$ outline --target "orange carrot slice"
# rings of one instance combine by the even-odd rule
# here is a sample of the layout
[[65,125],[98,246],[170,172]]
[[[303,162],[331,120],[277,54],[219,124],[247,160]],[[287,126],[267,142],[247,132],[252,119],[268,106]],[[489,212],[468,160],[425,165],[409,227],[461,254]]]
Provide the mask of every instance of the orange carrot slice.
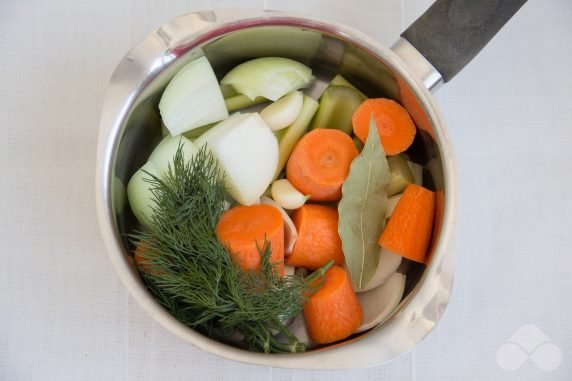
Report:
[[298,238],[295,244],[291,255],[288,257],[287,264],[296,267],[302,267],[313,270],[318,269],[331,259],[337,265],[342,265],[344,260],[341,240],[338,233],[338,211],[334,208],[320,205],[306,204],[293,213],[292,218],[298,234]]
[[271,246],[270,263],[275,265],[275,269],[281,277],[284,273],[284,225],[281,213],[274,207],[264,204],[247,206],[237,206],[225,212],[216,227],[216,233],[220,242],[225,245],[233,261],[246,271],[252,270],[259,271],[261,267],[261,256],[260,251],[264,246],[265,238]]
[[423,187],[413,184],[409,184],[406,188],[394,211],[380,237],[378,243],[383,247],[413,261],[424,263],[431,237],[434,217],[435,205],[435,193]]
[[325,281],[321,289],[312,296],[304,308],[304,315],[309,335],[314,342],[320,344],[326,344],[341,340],[355,332],[360,325],[363,318],[363,312],[361,306],[347,274],[341,267],[334,265],[325,273]]
[[315,129],[304,136],[296,145],[288,161],[286,169],[286,176],[296,189],[305,194],[310,195],[310,199],[316,201],[337,201],[342,197],[341,187],[348,174],[351,163],[359,153],[352,140],[348,135],[338,130],[330,129]]
[[414,123],[406,109],[396,102],[390,99],[382,98],[377,98],[364,101],[357,109],[353,115],[352,121],[354,133],[364,144],[368,136],[370,120],[373,116],[380,138],[383,147],[387,156],[396,155],[405,151],[413,142],[416,132],[416,128]]

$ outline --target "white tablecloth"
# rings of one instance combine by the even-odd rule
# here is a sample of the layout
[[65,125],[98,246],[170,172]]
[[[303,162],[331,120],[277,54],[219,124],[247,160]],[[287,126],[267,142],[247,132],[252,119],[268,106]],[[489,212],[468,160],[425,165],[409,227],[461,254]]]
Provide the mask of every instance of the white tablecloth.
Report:
[[461,74],[440,90],[436,96],[446,118],[457,154],[461,202],[459,213],[456,280],[453,296],[444,319],[429,337],[412,352],[387,365],[365,370],[331,371],[297,371],[250,366],[214,357],[176,338],[149,318],[132,300],[113,271],[99,235],[94,206],[94,168],[99,115],[108,78],[126,50],[165,20],[192,10],[233,6],[281,9],[307,13],[347,23],[388,44],[430,4],[431,0],[335,1],[282,0],[200,1],[107,0],[95,1],[3,0],[0,5],[0,120],[2,124],[0,160],[0,380],[218,380],[366,379],[435,380],[569,380],[572,373],[572,154],[572,3],[568,0],[531,0],[492,42]]

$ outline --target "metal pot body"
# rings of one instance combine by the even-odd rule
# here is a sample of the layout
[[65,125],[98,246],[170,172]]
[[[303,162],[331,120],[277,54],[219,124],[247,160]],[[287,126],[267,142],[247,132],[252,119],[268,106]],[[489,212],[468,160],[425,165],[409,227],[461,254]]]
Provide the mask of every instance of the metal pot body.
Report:
[[[439,85],[442,77],[404,40],[398,41],[393,50],[379,44],[367,35],[341,24],[309,17],[278,12],[228,10],[192,13],[174,19],[153,32],[130,51],[119,63],[110,81],[101,118],[96,175],[96,194],[99,223],[108,253],[118,274],[134,298],[156,321],[181,338],[207,351],[226,358],[249,363],[290,368],[352,368],[379,365],[409,351],[431,331],[442,316],[451,294],[454,257],[453,248],[457,206],[457,190],[454,155],[443,119],[428,89]],[[232,67],[248,59],[265,56],[279,56],[292,58],[311,66],[318,80],[315,91],[337,72],[342,75],[370,97],[389,97],[398,101],[408,109],[419,130],[411,151],[414,161],[424,165],[424,183],[435,190],[442,201],[430,261],[426,266],[411,266],[407,271],[406,295],[398,308],[385,323],[367,332],[338,344],[300,354],[284,355],[270,355],[250,352],[217,342],[183,325],[162,308],[147,290],[133,263],[126,234],[137,226],[125,196],[125,187],[132,174],[143,164],[161,137],[161,123],[157,106],[162,92],[177,70],[192,60],[203,55],[208,58],[220,79]]]

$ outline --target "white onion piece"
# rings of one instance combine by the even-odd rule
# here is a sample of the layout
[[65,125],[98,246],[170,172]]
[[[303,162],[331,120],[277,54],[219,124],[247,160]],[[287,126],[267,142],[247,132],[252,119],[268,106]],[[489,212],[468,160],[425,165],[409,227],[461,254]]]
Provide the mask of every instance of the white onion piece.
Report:
[[386,219],[390,218],[394,211],[398,203],[402,196],[402,192],[389,198],[388,199],[386,210]]
[[199,150],[191,141],[183,136],[177,136],[175,137],[167,136],[160,142],[150,155],[148,162],[151,162],[161,176],[167,173],[168,167],[173,165],[173,161],[180,144],[181,146],[181,150],[185,161],[190,161]]
[[272,130],[275,131],[285,128],[292,124],[301,113],[303,102],[303,94],[299,91],[293,91],[267,106],[260,112],[261,117]]
[[272,197],[276,203],[285,209],[297,209],[304,205],[304,203],[308,200],[310,196],[305,195],[298,190],[286,179],[276,180],[272,185],[271,190]]
[[133,213],[139,222],[145,226],[149,226],[152,219],[153,210],[152,205],[153,194],[150,189],[151,184],[147,181],[152,179],[146,172],[158,177],[160,177],[159,173],[152,163],[147,162],[132,176],[128,184],[127,190],[127,194],[130,206]]
[[257,97],[263,97],[270,100],[275,101],[291,91],[307,87],[314,79],[310,68],[296,61],[290,59],[279,57],[263,57],[244,62],[233,69],[222,79],[221,85],[231,85],[238,93],[243,94],[253,100]]
[[150,155],[148,162],[144,165],[133,175],[128,184],[127,192],[130,205],[135,216],[141,224],[148,226],[151,221],[153,199],[153,195],[150,189],[152,185],[144,179],[150,180],[150,177],[143,172],[146,171],[157,177],[162,178],[168,170],[170,164],[172,168],[173,160],[180,145],[183,156],[186,161],[190,161],[199,150],[191,141],[182,136],[174,137],[166,136],[159,144]]
[[166,88],[159,103],[159,108],[163,121],[171,136],[179,135],[192,129],[223,120],[229,116],[219,84],[211,66],[205,56],[194,60],[182,68],[173,78]]
[[369,281],[361,292],[365,292],[373,289],[378,287],[386,282],[393,273],[395,273],[402,261],[403,257],[387,249],[381,248],[380,252],[380,256],[376,270],[373,276]]
[[410,169],[413,176],[414,182],[414,184],[421,186],[423,185],[423,166],[417,163],[408,160],[407,163]]
[[361,306],[363,311],[363,318],[361,323],[356,332],[364,331],[383,323],[386,320],[399,304],[403,296],[405,285],[406,276],[395,272],[387,281],[384,285],[367,292],[362,292],[357,294]]
[[229,193],[235,200],[244,205],[251,205],[257,202],[269,185],[276,170],[278,161],[278,143],[274,134],[257,113],[248,113],[244,114],[236,113],[229,118],[216,125],[195,140],[195,144],[200,148],[205,144],[217,159],[219,165],[224,172],[225,183]]
[[279,210],[282,215],[284,222],[284,255],[289,256],[292,252],[296,241],[298,237],[297,231],[295,225],[290,217],[283,208],[270,198],[263,195],[260,199],[261,204],[267,204],[272,206]]

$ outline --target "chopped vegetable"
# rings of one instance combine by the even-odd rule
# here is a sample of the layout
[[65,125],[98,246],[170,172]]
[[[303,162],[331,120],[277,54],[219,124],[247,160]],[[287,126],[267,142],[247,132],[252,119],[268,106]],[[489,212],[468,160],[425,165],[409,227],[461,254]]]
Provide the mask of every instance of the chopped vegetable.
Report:
[[396,272],[402,262],[403,257],[385,248],[381,248],[379,256],[379,260],[376,268],[374,274],[369,281],[361,291],[365,292],[373,289],[378,287],[382,285],[388,280],[390,276]]
[[302,111],[303,99],[303,94],[299,91],[293,91],[267,106],[260,113],[261,117],[270,128],[274,131],[280,130],[291,125],[298,117]]
[[235,113],[231,117],[212,128],[196,140],[195,144],[200,147],[206,143],[209,150],[213,152],[225,174],[225,180],[228,191],[233,198],[243,205],[251,205],[257,201],[269,185],[275,172],[278,160],[278,146],[277,139],[257,113],[251,113],[245,114]]
[[356,136],[364,143],[367,139],[369,128],[369,122],[373,115],[381,141],[385,151],[386,155],[391,156],[404,152],[413,142],[416,132],[416,126],[405,108],[393,100],[384,98],[377,98],[367,100],[360,105],[353,116],[353,130]]
[[205,56],[194,60],[181,69],[173,78],[166,88],[159,103],[159,108],[164,124],[173,137],[198,127],[222,120],[228,117],[228,113],[224,101],[218,82],[211,66]]
[[323,287],[312,296],[304,308],[304,315],[309,335],[312,340],[319,344],[326,344],[335,342],[343,339],[355,332],[362,322],[363,314],[358,298],[353,290],[349,279],[345,271],[340,266],[332,266],[326,273],[326,279]]
[[338,130],[322,129],[316,129],[306,134],[296,145],[288,161],[286,169],[286,176],[295,188],[306,194],[310,195],[310,199],[314,201],[338,201],[342,195],[342,185],[348,175],[351,163],[358,154],[357,149],[348,135]]
[[268,197],[262,196],[260,199],[260,203],[270,205],[274,207],[279,210],[283,218],[284,224],[284,257],[290,256],[292,252],[296,241],[298,237],[297,230],[292,220],[283,208],[278,205],[275,201]]
[[[141,255],[146,258],[145,265],[154,270],[141,272],[147,286],[160,303],[178,320],[212,338],[225,341],[239,340],[242,347],[261,352],[297,352],[305,350],[305,345],[297,340],[281,322],[299,314],[305,302],[320,286],[319,281],[331,263],[326,265],[305,279],[298,276],[278,277],[271,264],[271,247],[264,241],[260,250],[261,270],[245,272],[233,263],[225,248],[215,235],[215,229],[223,212],[222,207],[225,197],[225,187],[213,154],[203,148],[189,162],[184,159],[182,150],[177,151],[172,169],[163,178],[153,177],[150,185],[155,198],[152,230],[134,233],[131,237],[141,248]],[[272,336],[273,329],[279,331],[282,339]]]
[[312,123],[311,129],[322,128],[336,129],[348,134],[352,133],[352,117],[357,108],[366,100],[358,91],[352,88],[344,86],[329,86],[320,99],[320,106]]
[[287,265],[315,270],[331,260],[337,265],[342,265],[344,260],[344,255],[342,251],[342,244],[338,232],[338,213],[336,209],[327,206],[307,204],[294,211],[292,218],[298,233],[298,238],[296,242],[292,253],[287,260]]
[[227,108],[228,112],[232,112],[238,110],[258,104],[263,103],[267,101],[267,99],[263,97],[257,97],[252,99],[242,94],[238,94],[231,97],[225,98],[224,102]]
[[228,85],[221,85],[220,87],[221,93],[223,96],[223,97],[225,100],[234,96],[238,95],[238,93],[234,90],[232,86]]
[[379,239],[379,244],[383,247],[388,249],[406,258],[424,264],[431,237],[435,207],[435,193],[420,186],[409,184],[405,190],[401,199],[397,205],[393,214]]
[[219,239],[227,249],[234,262],[240,265],[243,270],[249,270],[260,271],[261,265],[261,257],[260,252],[266,240],[269,244],[271,252],[270,261],[279,275],[283,276],[284,270],[284,223],[281,213],[275,208],[269,205],[253,205],[249,206],[237,206],[223,213],[216,227],[216,233]]
[[286,179],[282,179],[280,180],[276,180],[272,185],[271,190],[272,198],[283,208],[292,210],[300,208],[310,197],[305,195],[299,191]]
[[221,85],[231,85],[239,94],[243,94],[253,100],[257,97],[262,97],[275,101],[290,92],[298,89],[307,87],[314,79],[310,68],[296,61],[287,58],[277,57],[263,57],[244,62],[233,69],[222,79]]
[[158,174],[162,176],[166,173],[169,167],[173,165],[173,159],[180,145],[184,156],[184,157],[190,159],[199,152],[198,147],[189,140],[183,136],[171,137],[167,135],[155,148],[149,157],[148,162],[152,163]]
[[[206,54],[210,57],[231,54],[238,61],[258,56],[235,67],[219,83],[205,56],[190,62],[171,79],[159,103],[165,137],[131,179],[126,190],[132,211],[146,230],[129,235],[136,247],[132,258],[151,293],[178,321],[219,341],[262,352],[300,352],[311,346],[333,343],[383,323],[398,306],[405,289],[404,265],[416,262],[427,263],[438,237],[443,210],[443,192],[438,195],[422,187],[424,167],[406,160],[416,151],[407,152],[415,137],[416,127],[406,109],[391,99],[370,99],[339,74],[330,83],[314,80],[311,68],[291,59],[261,54],[244,55],[223,38]],[[319,104],[308,95],[322,93]],[[264,50],[275,43],[266,41]],[[307,204],[308,199],[322,204]],[[228,113],[249,107],[242,112]]]
[[357,89],[353,84],[348,81],[342,76],[338,74],[331,80],[330,85],[331,86],[343,86],[351,88],[355,90],[357,90],[364,100],[367,99],[367,96]]
[[390,183],[388,187],[388,195],[391,196],[403,192],[407,185],[414,182],[413,176],[405,158],[401,155],[398,155],[387,158],[391,175]]
[[279,157],[278,164],[273,180],[277,179],[280,175],[290,156],[295,145],[305,133],[318,107],[318,103],[308,96],[304,96],[302,110],[300,114],[293,124],[287,128],[276,132],[281,135],[279,145]]
[[374,133],[376,129],[375,124],[372,119],[370,127],[372,133],[366,142],[363,150],[353,162],[342,188],[343,195],[338,206],[339,216],[339,224],[338,228],[342,243],[344,255],[354,289],[360,291],[364,289],[374,274],[379,261],[379,247],[376,242],[385,225],[385,218],[387,203],[387,189],[390,179],[388,164],[378,135]]
[[178,149],[181,149],[185,157],[191,160],[198,152],[198,148],[189,140],[182,136],[172,137],[166,136],[159,144],[150,155],[148,162],[139,169],[131,178],[128,184],[127,193],[132,212],[140,223],[145,226],[149,226],[152,220],[151,216],[153,212],[152,208],[154,196],[150,190],[150,182],[152,176],[163,177],[167,172],[169,167],[173,165],[173,159]]
[[152,204],[153,195],[150,189],[149,182],[152,178],[152,176],[161,176],[152,163],[147,162],[132,176],[128,184],[127,191],[128,200],[132,211],[137,220],[144,226],[149,226],[152,220],[153,211]]
[[406,276],[398,273],[393,273],[383,285],[377,288],[367,292],[358,293],[358,299],[363,309],[363,320],[356,332],[361,332],[372,328],[383,323],[391,314],[399,304],[403,296],[405,285]]

